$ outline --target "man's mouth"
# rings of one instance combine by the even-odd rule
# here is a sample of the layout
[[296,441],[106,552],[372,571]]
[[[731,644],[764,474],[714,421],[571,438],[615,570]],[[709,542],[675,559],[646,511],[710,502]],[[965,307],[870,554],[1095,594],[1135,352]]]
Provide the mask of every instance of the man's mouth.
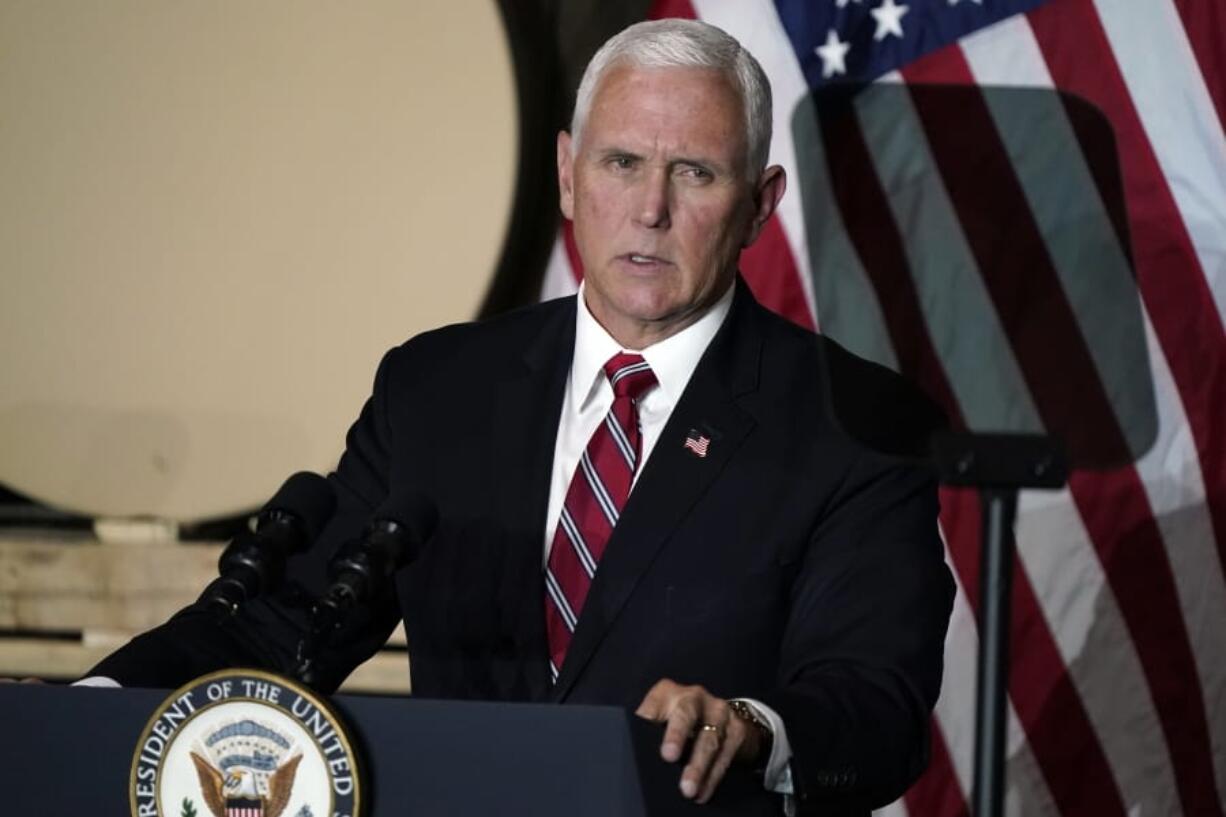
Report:
[[662,258],[651,255],[636,253],[627,253],[624,257],[634,265],[643,266],[651,266],[670,263]]

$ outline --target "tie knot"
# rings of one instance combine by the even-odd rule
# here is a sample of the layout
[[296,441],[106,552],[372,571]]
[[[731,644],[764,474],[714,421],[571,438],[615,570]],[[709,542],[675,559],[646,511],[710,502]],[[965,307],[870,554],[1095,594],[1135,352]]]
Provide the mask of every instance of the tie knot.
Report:
[[635,401],[647,390],[657,384],[657,380],[649,365],[641,355],[620,353],[611,358],[604,366],[605,373],[613,389],[616,398],[628,397]]

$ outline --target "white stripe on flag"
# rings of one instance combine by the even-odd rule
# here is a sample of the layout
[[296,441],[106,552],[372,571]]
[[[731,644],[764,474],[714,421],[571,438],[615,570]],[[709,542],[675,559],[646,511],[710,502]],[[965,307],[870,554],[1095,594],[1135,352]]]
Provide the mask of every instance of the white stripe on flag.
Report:
[[905,806],[902,800],[898,800],[882,808],[872,811],[873,817],[906,817],[907,811]]
[[[969,427],[1041,431],[1042,426],[993,303],[933,157],[928,152],[923,125],[908,96],[900,87],[869,88],[856,102],[858,123],[895,221],[908,227],[903,245],[924,318],[940,362]],[[978,338],[973,347],[961,341],[970,327]]]
[[[966,801],[970,802],[973,779],[976,677],[976,661],[979,641],[975,616],[956,571],[952,571],[956,586],[956,593],[946,640],[946,661],[941,692],[935,710],[950,756],[960,790]],[[1007,720],[1005,753],[1007,771],[1006,802],[1024,803],[1028,814],[1059,814],[1044,778],[1036,763],[1013,705],[1007,701],[1006,710]],[[952,561],[946,547],[946,562]],[[929,817],[918,813],[911,817]]]
[[[1140,807],[1142,813],[1177,814],[1180,808],[1170,753],[1145,675],[1117,601],[1108,584],[1100,562],[1068,490],[1057,493],[1023,492],[1019,500],[1017,534],[1019,556],[1052,630],[1062,660],[1081,699],[1125,804],[1131,808]],[[1145,741],[1134,740],[1139,733],[1149,736]]]
[[1023,16],[1015,16],[978,31],[960,40],[960,47],[970,66],[977,82],[984,85],[1004,87],[1029,87],[1047,89],[1053,89],[1052,79],[1029,24]]
[[1171,0],[1093,0],[1129,92],[1188,231],[1218,311],[1219,321],[1226,320],[1226,231],[1221,228],[1226,222],[1226,137],[1178,14]]
[[973,705],[976,693],[976,656],[978,648],[978,636],[976,619],[960,581],[942,529],[941,536],[945,549],[945,559],[955,582],[956,591],[950,621],[945,640],[945,660],[941,688],[934,714],[940,724],[956,780],[950,781],[959,788],[964,798],[969,802],[973,779],[973,758],[975,714]]
[[542,283],[541,294],[541,300],[544,301],[576,294],[578,287],[575,272],[572,268],[565,246],[561,229],[559,229],[550,254]]

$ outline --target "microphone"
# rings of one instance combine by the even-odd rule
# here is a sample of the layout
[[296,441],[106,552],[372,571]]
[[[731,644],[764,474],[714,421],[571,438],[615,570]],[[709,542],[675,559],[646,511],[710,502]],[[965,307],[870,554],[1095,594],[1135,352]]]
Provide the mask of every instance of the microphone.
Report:
[[396,571],[412,562],[433,533],[438,520],[438,513],[432,501],[417,491],[392,495],[374,512],[361,537],[342,546],[329,564],[330,587],[312,610],[310,632],[299,643],[295,676],[304,683],[313,684],[316,678],[315,654],[319,646],[344,624],[354,608],[367,603],[375,598]]
[[332,485],[324,478],[311,472],[300,472],[290,476],[258,514],[254,531],[243,531],[231,541],[219,558],[219,576],[201,594],[199,601],[224,620],[234,615],[242,604],[279,586],[284,576],[285,563],[289,556],[308,547],[317,537],[334,512],[336,500]]

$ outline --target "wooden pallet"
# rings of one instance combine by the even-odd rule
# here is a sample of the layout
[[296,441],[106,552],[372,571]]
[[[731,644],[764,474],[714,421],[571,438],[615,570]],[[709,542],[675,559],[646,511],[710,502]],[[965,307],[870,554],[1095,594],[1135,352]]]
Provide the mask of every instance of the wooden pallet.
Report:
[[[142,535],[126,535],[127,541],[103,541],[92,534],[38,531],[0,531],[0,677],[37,677],[51,679],[75,679],[132,636],[159,623],[197,597],[204,586],[216,575],[216,565],[223,543],[182,543],[154,535],[147,526]],[[342,686],[342,691],[408,694],[409,682],[402,626],[390,639],[386,648],[357,669]]]

